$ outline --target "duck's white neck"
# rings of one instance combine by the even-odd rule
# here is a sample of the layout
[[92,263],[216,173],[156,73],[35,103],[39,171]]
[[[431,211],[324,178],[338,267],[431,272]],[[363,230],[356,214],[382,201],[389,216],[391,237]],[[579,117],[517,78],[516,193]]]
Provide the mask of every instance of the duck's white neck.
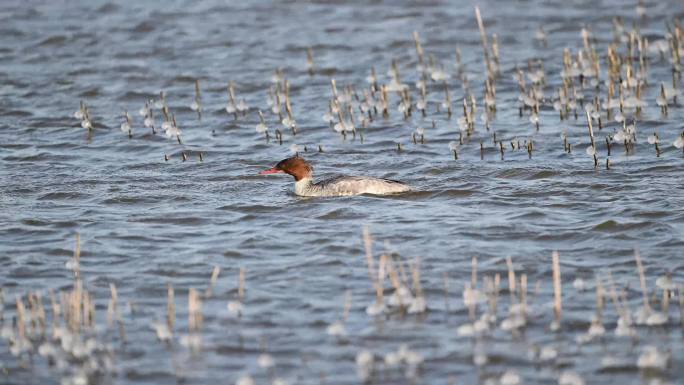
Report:
[[313,182],[311,177],[301,178],[300,180],[295,182],[295,194],[298,195],[303,196],[307,196],[311,195]]

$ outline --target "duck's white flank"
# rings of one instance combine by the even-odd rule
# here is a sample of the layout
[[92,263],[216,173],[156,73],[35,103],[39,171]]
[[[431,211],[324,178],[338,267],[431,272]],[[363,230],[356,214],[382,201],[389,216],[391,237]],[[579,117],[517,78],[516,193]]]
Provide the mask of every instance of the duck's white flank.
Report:
[[396,181],[384,179],[368,177],[363,177],[343,176],[329,179],[316,183],[313,182],[312,178],[304,178],[295,182],[295,194],[301,196],[323,197],[338,196],[347,196],[364,194],[385,195],[406,192],[410,191],[410,187],[403,183]]

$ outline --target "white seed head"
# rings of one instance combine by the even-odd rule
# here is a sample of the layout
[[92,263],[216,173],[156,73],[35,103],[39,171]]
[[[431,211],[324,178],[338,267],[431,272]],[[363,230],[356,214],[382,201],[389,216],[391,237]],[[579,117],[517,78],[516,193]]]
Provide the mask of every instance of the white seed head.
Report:
[[257,364],[262,368],[264,369],[268,369],[272,368],[275,364],[273,357],[269,354],[265,353],[259,356],[257,360]]

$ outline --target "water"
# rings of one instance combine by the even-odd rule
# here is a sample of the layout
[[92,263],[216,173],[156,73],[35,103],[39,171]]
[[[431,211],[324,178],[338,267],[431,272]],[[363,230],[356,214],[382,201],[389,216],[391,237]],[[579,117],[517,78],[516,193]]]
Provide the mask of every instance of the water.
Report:
[[[163,6],[138,2],[4,2],[0,7],[1,30],[0,175],[0,282],[6,294],[4,329],[11,330],[16,296],[41,291],[71,289],[75,274],[64,266],[74,253],[76,232],[81,236],[81,276],[96,302],[97,339],[110,345],[113,369],[89,379],[94,383],[233,383],[248,372],[259,384],[281,377],[291,383],[358,383],[356,358],[364,348],[376,355],[375,383],[474,383],[498,379],[506,369],[516,370],[524,383],[557,383],[562,371],[578,372],[588,384],[659,381],[677,383],[682,376],[682,336],[675,295],[666,326],[637,328],[636,339],[614,337],[617,313],[608,296],[603,319],[607,331],[602,341],[578,344],[596,310],[594,290],[597,276],[607,288],[609,272],[626,294],[632,312],[642,306],[634,249],[641,251],[650,295],[661,297],[654,281],[670,272],[675,283],[682,284],[684,224],[681,151],[671,145],[684,128],[681,107],[671,105],[666,117],[655,104],[659,82],[671,82],[670,64],[651,54],[645,100],[649,103],[637,125],[637,146],[629,156],[616,144],[606,171],[604,137],[621,126],[613,121],[597,133],[599,167],[583,152],[589,141],[584,115],[561,122],[551,103],[560,81],[563,48],[581,49],[580,28],[590,26],[602,59],[612,38],[612,18],[621,15],[629,32],[633,20],[651,41],[663,38],[666,20],[684,15],[683,2],[646,2],[647,18],[638,21],[634,3],[610,1],[480,2],[488,34],[498,34],[502,75],[497,84],[497,114],[489,133],[480,122],[454,161],[448,143],[457,139],[463,89],[454,75],[449,81],[455,116],[435,112],[444,95],[440,85],[429,86],[428,118],[402,119],[393,94],[390,119],[377,118],[360,138],[344,140],[322,120],[330,94],[330,79],[362,89],[373,65],[382,84],[394,58],[415,102],[416,57],[412,31],[419,31],[423,47],[452,74],[457,46],[481,112],[484,74],[479,34],[471,2],[379,3],[239,3],[175,1]],[[471,257],[477,256],[479,278],[502,274],[498,324],[509,309],[506,257],[511,256],[517,274],[527,273],[531,314],[526,332],[516,336],[495,327],[483,338],[458,337],[456,330],[470,319],[461,294],[471,275]],[[421,257],[421,282],[429,310],[422,315],[368,317],[365,310],[375,296],[367,271],[361,226],[370,226],[376,259],[383,250],[399,254],[406,262]],[[314,166],[318,178],[338,174],[370,175],[406,181],[417,191],[392,197],[297,198],[290,177],[256,175],[289,155],[293,143]],[[11,355],[7,339],[0,342],[3,384],[56,383],[73,380],[77,364],[55,369],[41,355]],[[289,82],[294,114],[300,133],[294,137],[285,128],[283,146],[256,133],[257,108],[263,110],[271,134],[280,125],[265,103],[273,74],[279,67]],[[516,66],[525,69],[530,58],[543,58],[547,81],[539,131],[518,112]],[[182,131],[183,145],[143,127],[138,110],[162,89]],[[222,268],[211,297],[203,301],[202,351],[194,353],[179,342],[187,330],[188,289],[206,290],[213,266]],[[165,318],[167,285],[175,287],[178,322],[173,344],[159,343],[150,325]],[[553,311],[551,252],[560,251],[564,307],[561,333],[549,332]],[[383,368],[382,357],[405,344],[424,358],[413,380],[404,378],[406,366]],[[665,371],[639,371],[636,360],[649,344],[672,354]],[[111,283],[116,285],[127,342],[105,322]],[[228,81],[235,81],[236,97],[251,106],[248,114],[235,119],[225,111]],[[243,317],[230,314],[226,305],[237,298],[239,268],[247,271]],[[328,326],[343,317],[346,291],[352,298],[344,339],[326,333]],[[73,114],[82,99],[89,106],[94,128],[90,136]],[[203,113],[201,122],[191,108],[195,79],[200,79]],[[557,349],[558,358],[545,361],[527,355],[537,347]],[[525,150],[511,150],[508,142],[533,138],[535,146],[531,159]],[[132,140],[119,129],[124,109],[133,116]],[[257,365],[261,352],[271,353],[276,365],[270,373]],[[661,138],[661,157],[645,140],[655,129]],[[312,47],[316,72],[310,77],[306,68],[306,47]],[[492,143],[492,130],[506,143],[504,161]],[[425,128],[425,144],[413,144],[411,136],[418,126]],[[540,24],[548,34],[548,49],[533,37]],[[485,353],[489,362],[478,369],[472,362],[479,351]],[[563,152],[563,130],[573,147],[571,155]],[[571,284],[580,277],[588,288],[580,293]],[[618,359],[617,366],[600,362],[606,355]],[[445,300],[444,275],[450,286]],[[487,147],[480,160],[480,141]]]

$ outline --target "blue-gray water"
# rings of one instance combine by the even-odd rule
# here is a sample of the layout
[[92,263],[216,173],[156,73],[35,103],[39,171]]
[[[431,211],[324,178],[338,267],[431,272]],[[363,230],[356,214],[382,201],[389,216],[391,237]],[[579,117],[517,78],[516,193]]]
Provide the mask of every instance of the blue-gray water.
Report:
[[[670,271],[675,282],[682,284],[684,234],[683,153],[672,145],[684,128],[682,107],[671,105],[665,117],[656,105],[659,82],[671,83],[670,63],[650,53],[646,107],[637,124],[637,146],[627,157],[620,145],[613,148],[610,171],[605,169],[605,136],[621,126],[613,121],[597,133],[599,168],[584,152],[589,143],[584,115],[561,122],[551,103],[560,82],[563,47],[575,54],[582,46],[581,27],[590,27],[602,59],[612,38],[612,19],[621,15],[629,32],[634,24],[652,41],[664,38],[667,23],[684,15],[684,2],[646,1],[646,18],[637,18],[635,1],[480,1],[488,34],[498,34],[502,74],[497,83],[497,114],[488,133],[481,121],[455,161],[447,143],[457,140],[463,90],[453,67],[458,46],[481,112],[485,66],[472,2],[220,2],[41,2],[8,0],[0,3],[0,283],[5,293],[4,327],[11,329],[17,295],[41,291],[70,289],[75,275],[64,266],[73,254],[76,232],[81,235],[83,285],[97,300],[98,340],[111,344],[114,369],[90,379],[92,383],[170,384],[233,383],[248,372],[260,385],[279,377],[291,384],[358,383],[356,355],[365,348],[377,356],[373,383],[476,383],[496,379],[508,368],[517,371],[523,383],[555,384],[562,371],[578,372],[588,384],[681,382],[684,349],[676,294],[672,299],[669,322],[665,326],[637,328],[637,339],[613,336],[618,314],[608,297],[603,319],[607,334],[600,340],[578,345],[576,338],[587,331],[596,307],[594,291],[597,276],[607,285],[608,272],[626,293],[631,312],[642,306],[634,249],[641,251],[650,295],[660,297],[654,282]],[[425,51],[446,67],[455,111],[451,119],[435,109],[444,96],[441,86],[430,86],[428,116],[403,120],[394,94],[389,120],[379,117],[364,130],[364,141],[341,138],[323,120],[330,96],[330,80],[362,90],[373,65],[382,84],[394,58],[416,101],[416,57],[412,31],[419,31]],[[475,255],[480,276],[502,273],[502,288],[507,287],[505,258],[510,255],[517,273],[527,273],[532,314],[526,332],[516,337],[496,327],[477,343],[455,331],[469,320],[462,294]],[[387,249],[409,261],[421,257],[421,281],[428,307],[427,314],[372,318],[364,310],[376,298],[366,267],[361,226],[369,225],[376,255]],[[340,174],[370,175],[406,181],[418,191],[396,197],[296,198],[290,176],[256,176],[289,154],[293,143],[314,166],[318,177]],[[54,384],[73,379],[75,365],[56,369],[38,354],[11,355],[8,340],[0,341],[0,382],[8,384]],[[543,59],[547,82],[539,132],[518,112],[516,66],[526,70],[528,59]],[[212,297],[204,301],[203,349],[194,355],[178,340],[187,330],[188,288],[206,289],[214,265],[222,268]],[[183,145],[143,126],[138,110],[162,89],[183,133]],[[287,78],[299,132],[294,138],[269,111],[266,98],[276,68]],[[179,319],[172,344],[159,343],[150,325],[165,318],[167,285],[175,287]],[[551,253],[560,251],[564,310],[561,332],[551,332],[552,308]],[[424,357],[416,378],[406,380],[403,368],[384,368],[383,356],[404,344]],[[636,360],[649,344],[672,354],[665,371],[640,371]],[[116,285],[128,342],[122,344],[115,326],[106,328],[106,315],[111,283]],[[235,82],[236,95],[250,106],[249,113],[236,119],[225,111],[228,81]],[[239,268],[246,268],[245,311],[239,320],[225,306],[236,298]],[[343,341],[327,334],[328,326],[342,317],[346,290],[353,296]],[[282,146],[256,133],[257,109],[263,110],[271,135],[278,126],[285,133]],[[90,136],[73,114],[86,101],[95,127]],[[195,79],[201,80],[203,114],[201,122],[191,108]],[[536,346],[556,348],[559,357],[543,362],[528,355]],[[535,145],[531,160],[525,150],[512,151],[507,142],[533,138]],[[131,140],[119,129],[124,109],[134,117]],[[263,351],[272,355],[276,367],[270,374],[256,363]],[[656,130],[662,141],[660,158],[645,138]],[[473,363],[473,351],[483,349],[490,361],[479,369]],[[507,144],[504,161],[492,144],[492,131]],[[306,47],[312,47],[316,71],[311,77],[306,68]],[[414,144],[410,134],[419,126],[425,127],[425,144]],[[509,301],[502,289],[498,324],[505,317]],[[534,37],[540,25],[548,34],[547,49]],[[570,155],[563,150],[563,130],[574,147]],[[606,355],[624,361],[622,365],[603,366]],[[571,283],[580,277],[588,289],[579,293]],[[448,300],[444,294],[444,274],[449,280]],[[481,161],[480,141],[487,146]]]

